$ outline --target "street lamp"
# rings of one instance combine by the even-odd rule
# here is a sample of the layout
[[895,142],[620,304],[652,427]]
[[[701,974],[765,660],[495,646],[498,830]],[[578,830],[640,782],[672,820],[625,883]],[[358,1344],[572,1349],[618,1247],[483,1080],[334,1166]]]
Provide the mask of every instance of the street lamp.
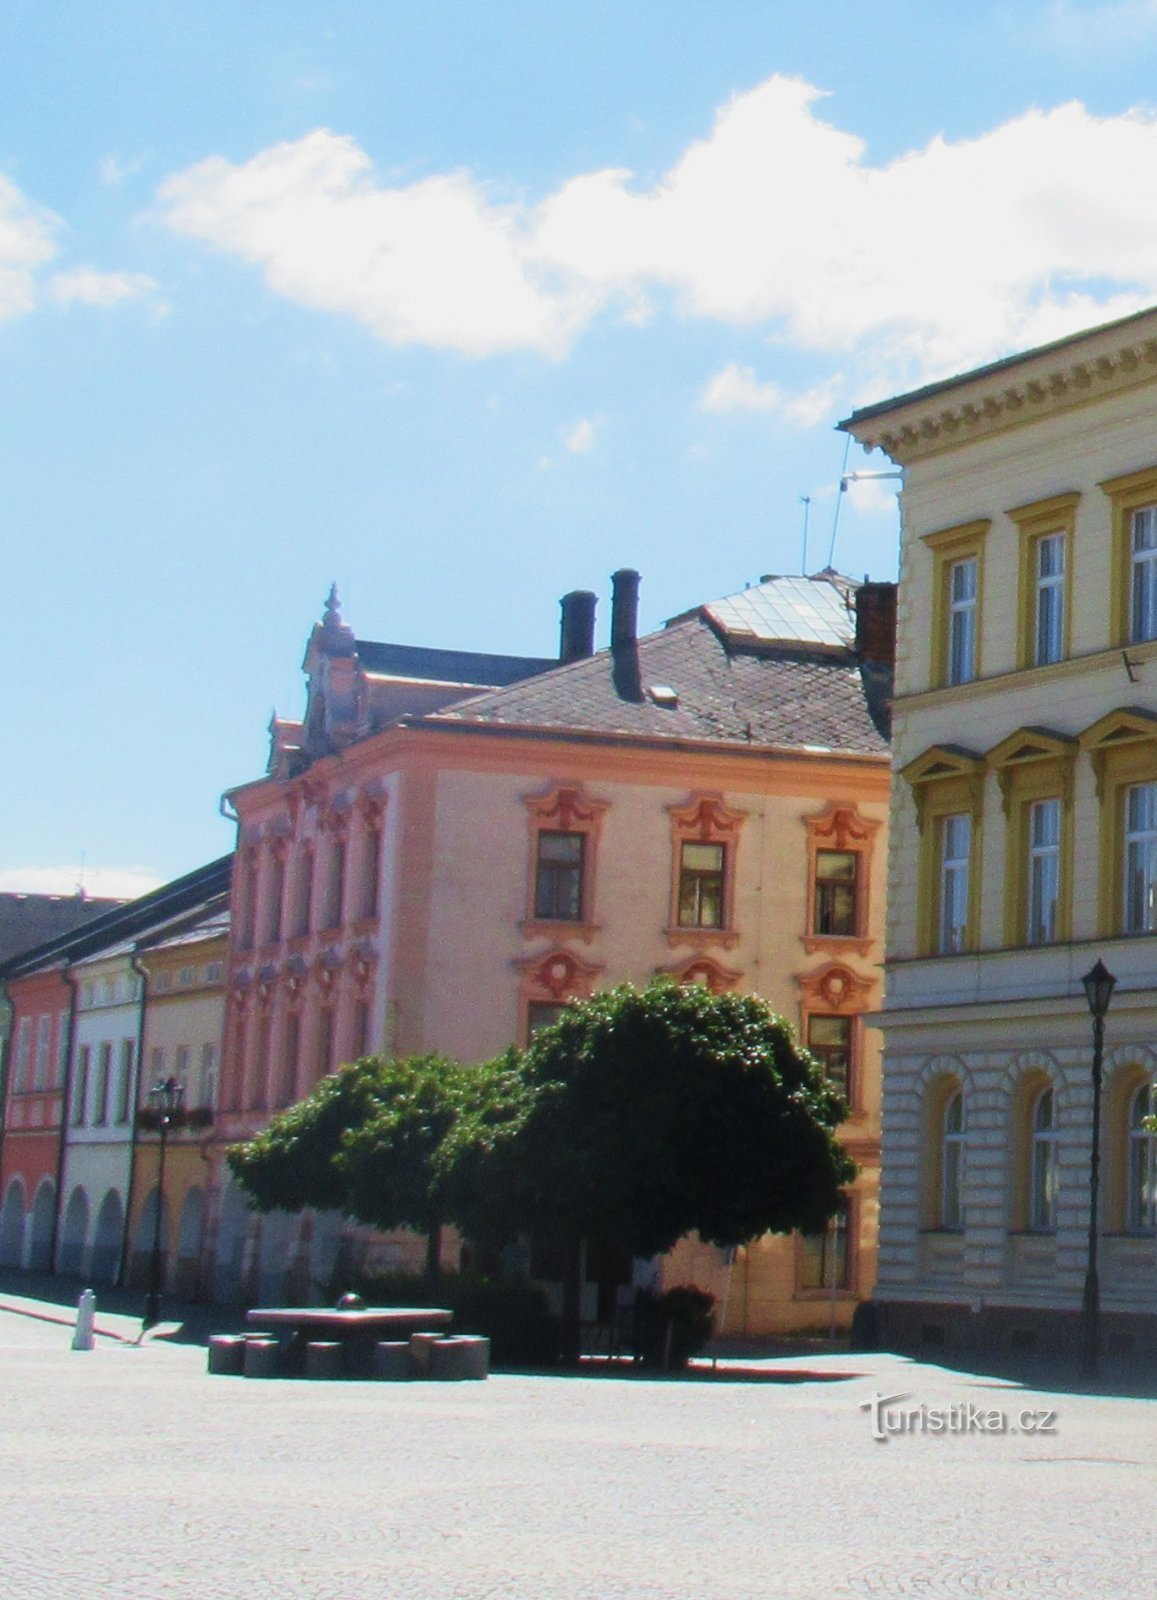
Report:
[[1102,1071],[1104,1022],[1117,981],[1099,958],[1095,965],[1082,980],[1093,1023],[1093,1055],[1092,1070],[1093,1094],[1090,1171],[1090,1198],[1087,1261],[1082,1310],[1081,1364],[1084,1376],[1096,1377],[1098,1372],[1100,1343],[1100,1306],[1097,1252]]
[[145,1312],[142,1324],[142,1334],[159,1321],[162,1259],[162,1220],[164,1208],[164,1192],[166,1149],[169,1130],[181,1111],[184,1095],[184,1086],[176,1078],[171,1077],[157,1081],[149,1091],[148,1098],[155,1114],[160,1138],[156,1201],[149,1281]]

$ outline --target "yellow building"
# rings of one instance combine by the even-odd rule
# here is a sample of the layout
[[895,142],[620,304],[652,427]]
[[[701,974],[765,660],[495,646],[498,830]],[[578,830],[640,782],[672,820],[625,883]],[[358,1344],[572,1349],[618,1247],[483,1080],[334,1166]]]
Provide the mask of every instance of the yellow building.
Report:
[[1107,1020],[1098,1239],[1106,1336],[1120,1349],[1152,1346],[1157,1330],[1154,1141],[1145,1128],[1157,1058],[1157,654],[1157,311],[1150,311],[856,413],[843,425],[865,445],[882,449],[904,469],[889,888],[882,1227],[878,1296],[891,1344],[1070,1349],[1078,1327],[1089,1244],[1093,1102],[1091,1017],[1081,979],[1100,958],[1119,980]]

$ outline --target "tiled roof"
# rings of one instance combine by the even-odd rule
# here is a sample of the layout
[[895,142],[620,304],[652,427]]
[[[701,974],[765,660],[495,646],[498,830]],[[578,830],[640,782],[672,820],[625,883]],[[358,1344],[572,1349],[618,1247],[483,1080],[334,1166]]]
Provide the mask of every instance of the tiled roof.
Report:
[[[525,682],[479,695],[414,721],[419,725],[546,729],[654,739],[732,742],[862,753],[886,753],[889,746],[872,719],[868,698],[872,688],[850,651],[817,650],[806,645],[746,646],[724,638],[708,621],[703,612],[639,639],[635,649],[604,650],[589,658],[563,665]],[[666,689],[674,692],[674,702],[664,703]]]
[[120,899],[83,897],[79,894],[71,896],[0,892],[0,961],[5,961],[24,951],[64,935],[124,903]]
[[357,654],[364,671],[376,675],[423,681],[484,686],[504,686],[543,672],[558,664],[557,659],[531,658],[405,645],[358,639],[356,643]]

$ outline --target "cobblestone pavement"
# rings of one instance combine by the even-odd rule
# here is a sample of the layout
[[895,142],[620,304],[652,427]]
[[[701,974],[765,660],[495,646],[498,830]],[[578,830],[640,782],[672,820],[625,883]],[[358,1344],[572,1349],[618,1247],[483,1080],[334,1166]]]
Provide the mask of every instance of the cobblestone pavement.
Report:
[[[67,1326],[29,1316],[32,1301],[0,1312],[0,1377],[6,1402],[0,1445],[0,1591],[12,1600],[546,1600],[829,1600],[833,1597],[1065,1596],[1088,1600],[1139,1600],[1150,1593],[1157,1521],[1157,1407],[1152,1400],[1034,1392],[892,1357],[821,1357],[807,1364],[815,1373],[854,1372],[846,1381],[778,1383],[502,1376],[471,1385],[272,1382],[207,1376],[203,1349],[151,1340],[138,1347],[106,1336],[92,1353],[72,1353]],[[1056,1410],[1056,1433],[902,1434],[877,1443],[865,1402],[875,1393],[911,1395],[904,1405],[999,1407],[1011,1423],[1027,1407]]]

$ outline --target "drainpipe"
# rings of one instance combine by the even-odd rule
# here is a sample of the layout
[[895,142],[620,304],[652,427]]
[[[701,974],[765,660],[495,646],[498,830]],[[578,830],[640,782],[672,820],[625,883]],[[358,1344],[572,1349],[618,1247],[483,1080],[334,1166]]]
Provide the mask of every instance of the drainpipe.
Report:
[[139,948],[130,958],[130,965],[139,978],[141,984],[133,1079],[131,1085],[129,1163],[122,1242],[116,1280],[117,1286],[123,1286],[130,1245],[132,1210],[135,1186],[135,1162],[138,1140],[137,1115],[140,1083],[142,1078],[148,984],[148,973],[138,964]]
[[49,1272],[55,1273],[58,1240],[63,1206],[63,1184],[73,1086],[74,1055],[77,1003],[77,982],[71,970],[66,967],[62,975],[71,990],[67,1024],[68,1034],[68,1051],[64,1085],[62,1089],[61,1115],[58,1145],[56,1181],[57,1201],[54,1213],[49,1252]]

